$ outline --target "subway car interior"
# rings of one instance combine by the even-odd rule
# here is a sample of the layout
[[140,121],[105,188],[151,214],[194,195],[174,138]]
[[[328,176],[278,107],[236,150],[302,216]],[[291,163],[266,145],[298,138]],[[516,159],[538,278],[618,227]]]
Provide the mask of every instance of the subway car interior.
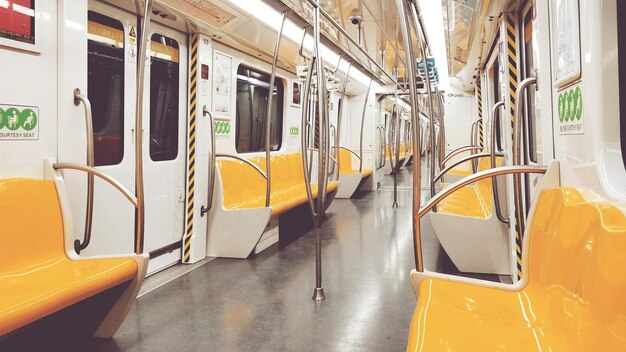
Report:
[[626,351],[626,1],[607,0],[0,0],[0,351],[38,351]]

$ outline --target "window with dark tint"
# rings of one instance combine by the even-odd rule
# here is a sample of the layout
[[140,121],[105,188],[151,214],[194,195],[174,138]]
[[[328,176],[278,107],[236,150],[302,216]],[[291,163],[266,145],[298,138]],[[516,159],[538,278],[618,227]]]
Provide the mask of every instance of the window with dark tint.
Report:
[[150,156],[153,161],[175,160],[178,154],[179,124],[179,45],[175,40],[158,34],[153,34],[151,38],[150,93]]
[[625,168],[626,166],[626,86],[626,1],[615,1],[617,2],[618,50],[619,79],[620,113],[620,131],[622,156]]
[[[236,149],[238,153],[265,151],[266,137],[267,106],[269,97],[269,87],[270,76],[266,74],[244,66],[239,66],[237,72],[236,124]],[[272,93],[272,110],[270,116],[271,131],[270,136],[270,150],[274,151],[279,150],[282,142],[284,89],[282,80],[276,78]]]
[[89,10],[88,17],[88,97],[92,106],[95,166],[119,164],[123,160],[124,129],[124,28],[121,22]]

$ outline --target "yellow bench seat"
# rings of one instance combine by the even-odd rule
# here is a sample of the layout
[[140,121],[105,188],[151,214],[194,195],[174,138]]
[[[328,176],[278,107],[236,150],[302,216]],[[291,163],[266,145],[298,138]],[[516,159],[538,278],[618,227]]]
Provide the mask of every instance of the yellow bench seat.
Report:
[[[360,170],[352,168],[352,156],[350,151],[343,149],[339,149],[340,167],[339,171],[340,175],[349,174],[358,174]],[[363,178],[372,175],[372,169],[364,169],[360,172]]]
[[[306,192],[305,185],[303,184],[279,190],[272,190],[272,194],[270,198],[270,206],[272,209],[272,215],[279,215],[296,207],[307,202],[308,198]],[[265,194],[260,195],[253,198],[235,203],[231,203],[227,205],[227,209],[243,209],[261,207],[265,206]],[[327,188],[327,193],[334,191],[337,187],[337,182],[329,182]],[[318,195],[318,184],[311,184],[312,195],[316,198]]]
[[52,181],[45,181],[25,179],[0,180],[0,337],[42,318],[104,291],[131,280],[136,276],[138,268],[136,262],[130,258],[70,260],[65,254],[62,216],[56,190]]
[[[225,159],[219,159],[217,165],[222,179],[224,198],[224,207],[229,210],[265,207],[266,185],[266,180],[255,170],[249,165],[237,160]],[[302,158],[300,152],[290,154],[272,155],[270,160],[271,176],[271,189],[270,206],[272,210],[272,215],[278,215],[303,204],[307,202],[307,197],[302,166]],[[265,157],[253,157],[249,160],[254,163],[265,172],[266,166]],[[329,182],[327,186],[327,194],[337,189],[337,182]],[[312,193],[315,198],[318,194],[317,184],[311,184]]]
[[529,234],[528,261],[522,288],[512,291],[433,278],[424,278],[419,287],[418,302],[412,321],[407,351],[525,351],[626,351],[626,273],[623,269],[626,265],[626,216],[614,205],[587,203],[576,190],[571,188],[555,188],[541,193]]
[[[493,199],[492,179],[489,178],[478,181],[475,185],[470,185],[462,188],[456,191],[440,202],[437,207],[437,211],[441,213],[448,214],[487,219],[492,215]],[[491,163],[489,158],[480,158],[478,167],[478,171],[489,170]],[[497,158],[496,163],[496,167],[501,164],[503,158]],[[450,186],[448,183],[441,183],[442,190]]]

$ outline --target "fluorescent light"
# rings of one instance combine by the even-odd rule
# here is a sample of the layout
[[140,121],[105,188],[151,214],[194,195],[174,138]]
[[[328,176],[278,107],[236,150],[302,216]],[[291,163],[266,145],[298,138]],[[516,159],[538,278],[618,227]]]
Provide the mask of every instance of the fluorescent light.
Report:
[[[281,14],[261,0],[228,0],[233,4],[246,13],[255,18],[261,21],[276,31],[279,31],[282,18]],[[283,36],[295,43],[299,46],[302,40],[304,29],[300,28],[290,20],[286,19],[283,31]],[[327,65],[335,68],[339,60],[339,55],[323,44],[320,46],[321,56]],[[356,68],[350,68],[350,77],[365,85],[370,84],[370,77]],[[307,34],[303,44],[303,48],[310,52],[313,50],[314,40],[310,34]],[[346,60],[342,60],[338,70],[344,74],[347,73],[348,64]],[[376,82],[372,82],[372,86],[378,86]]]

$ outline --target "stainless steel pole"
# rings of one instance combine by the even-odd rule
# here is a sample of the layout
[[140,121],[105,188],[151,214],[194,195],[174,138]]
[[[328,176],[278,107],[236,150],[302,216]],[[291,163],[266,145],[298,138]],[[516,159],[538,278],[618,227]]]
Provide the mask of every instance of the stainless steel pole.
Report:
[[326,194],[326,184],[327,174],[325,168],[325,160],[324,150],[326,146],[325,134],[325,121],[326,104],[325,77],[323,59],[320,55],[320,34],[321,30],[320,23],[320,7],[317,1],[314,13],[314,30],[317,82],[318,111],[319,141],[318,164],[318,194],[314,221],[315,225],[316,249],[316,285],[312,299],[316,301],[321,301],[325,299],[325,296],[322,284],[322,263],[321,232],[320,228],[324,211],[324,207],[322,194]]
[[[492,113],[490,143],[491,165],[491,169],[496,168],[496,122],[499,117],[498,114],[499,108],[504,106],[504,102],[500,101],[493,106]],[[493,194],[496,213],[497,218],[502,222],[508,224],[509,220],[504,217],[502,211],[500,204],[499,197],[499,190],[497,182],[497,177],[493,176],[492,180]]]
[[135,134],[135,187],[137,202],[136,218],[135,241],[135,253],[139,254],[143,253],[144,247],[144,226],[145,220],[144,197],[143,170],[143,112],[145,72],[145,67],[150,62],[146,60],[150,30],[150,17],[152,13],[153,0],[145,0],[144,17],[143,15],[141,30],[141,38],[138,46],[139,56],[137,62],[138,67],[137,72],[136,84],[137,88],[136,95]]
[[[415,73],[415,68],[414,66],[416,62],[410,34],[410,25],[405,0],[396,0],[401,25],[403,42],[405,49],[406,60],[409,64],[406,67],[409,80],[409,87],[411,108],[413,141],[413,150],[419,150],[419,146],[421,142],[421,137],[419,131],[419,117]],[[415,264],[417,272],[424,272],[422,251],[421,234],[421,229],[419,219],[415,216],[419,212],[421,199],[421,158],[419,154],[414,160],[412,169],[413,173],[413,189],[412,216]]]
[[266,195],[265,206],[270,207],[271,189],[271,116],[274,97],[274,88],[276,71],[282,35],[283,30],[286,18],[286,13],[283,11],[281,25],[279,30],[277,36],[273,58],[270,79],[270,85],[268,95],[269,95],[266,113],[266,141],[265,145],[266,149],[265,153],[266,155],[266,173],[268,177],[266,184]]
[[[94,153],[93,121],[90,100],[85,96],[81,94],[80,90],[77,87],[74,91],[74,105],[77,106],[82,102],[84,104],[85,114],[86,140],[87,147],[86,156],[87,166],[94,168]],[[78,254],[89,245],[92,231],[94,195],[94,175],[88,172],[87,187],[87,193],[86,212],[84,236],[82,244],[77,238],[74,242],[74,248],[77,254]]]
[[352,66],[352,62],[348,62],[348,66],[341,93],[338,103],[338,116],[336,134],[335,148],[336,154],[335,152],[337,163],[337,171],[335,175],[335,181],[339,181],[341,160],[340,155],[340,146],[341,126],[343,106],[343,102],[345,95],[345,89],[346,91],[350,71]]
[[434,114],[433,108],[434,108],[431,86],[430,75],[427,60],[428,57],[424,43],[425,39],[423,32],[423,28],[421,28],[415,4],[411,2],[410,6],[414,21],[416,30],[416,35],[420,44],[425,73],[425,83],[429,100],[430,116],[430,132],[431,136],[430,140],[431,144],[430,162],[430,196],[434,197],[436,192],[435,189],[435,185],[433,181],[435,174],[435,165],[437,165],[435,161],[435,137]]
[[[516,93],[518,101],[517,100],[514,118],[515,116],[512,147],[513,161],[513,166],[521,166],[521,138],[523,125],[521,112],[524,105],[524,91],[530,86],[537,83],[537,79],[534,77],[529,77],[522,81],[518,86]],[[514,190],[516,222],[520,239],[523,237],[525,228],[525,216],[523,206],[521,174],[516,174],[513,176]]]
[[359,165],[359,170],[360,174],[362,172],[363,164],[363,143],[364,125],[365,115],[366,117],[368,99],[370,94],[373,77],[370,77],[370,81],[368,87],[365,97],[363,109],[362,114],[360,130],[360,145],[359,154],[360,158]]
[[398,86],[397,80],[387,73],[385,69],[373,58],[371,56],[368,51],[363,48],[338,22],[319,5],[317,0],[307,0],[313,7],[319,9],[322,16],[334,27],[350,42],[358,48],[361,53],[367,57],[370,62],[397,86]]

